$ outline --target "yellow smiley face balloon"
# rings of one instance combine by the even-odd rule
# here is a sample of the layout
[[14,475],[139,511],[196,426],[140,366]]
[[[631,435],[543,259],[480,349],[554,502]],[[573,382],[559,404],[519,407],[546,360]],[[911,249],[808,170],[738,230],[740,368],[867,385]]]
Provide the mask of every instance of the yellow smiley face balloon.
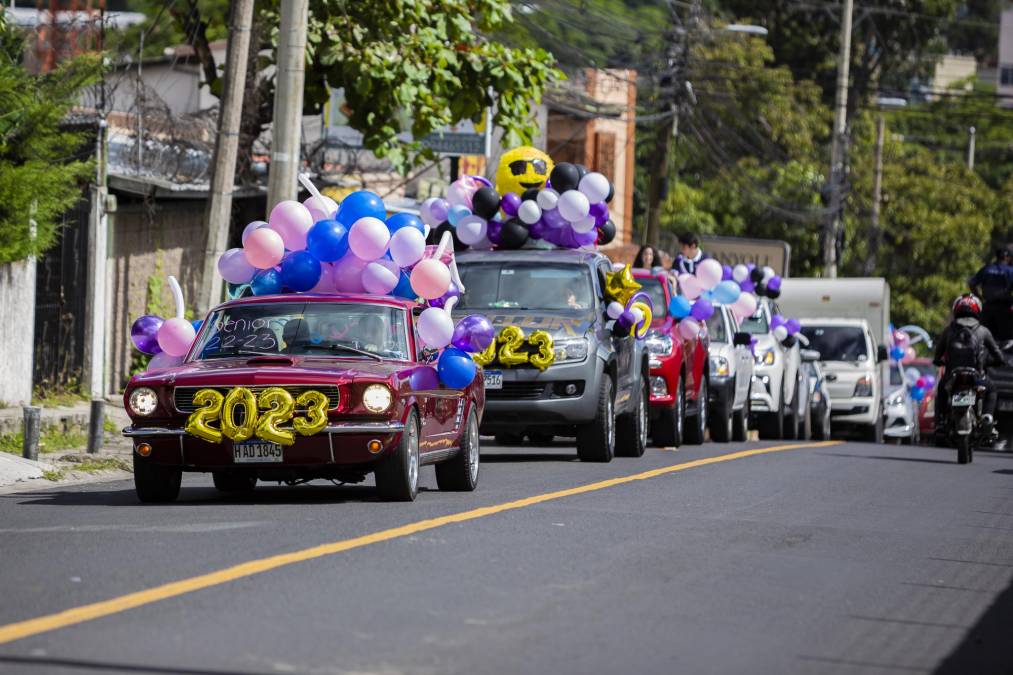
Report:
[[496,176],[496,188],[500,195],[512,192],[521,195],[527,190],[533,188],[543,188],[554,166],[550,157],[542,151],[528,146],[522,146],[511,150],[503,154],[498,165]]

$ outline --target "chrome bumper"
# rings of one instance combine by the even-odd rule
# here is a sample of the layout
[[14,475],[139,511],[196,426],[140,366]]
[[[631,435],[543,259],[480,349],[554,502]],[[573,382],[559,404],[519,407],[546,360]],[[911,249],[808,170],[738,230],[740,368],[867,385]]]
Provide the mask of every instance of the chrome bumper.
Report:
[[[334,434],[378,434],[399,433],[404,430],[404,424],[400,422],[362,423],[350,423],[329,424],[321,433]],[[129,437],[160,436],[181,436],[186,434],[185,430],[178,428],[144,427],[127,426],[122,431],[123,435]]]

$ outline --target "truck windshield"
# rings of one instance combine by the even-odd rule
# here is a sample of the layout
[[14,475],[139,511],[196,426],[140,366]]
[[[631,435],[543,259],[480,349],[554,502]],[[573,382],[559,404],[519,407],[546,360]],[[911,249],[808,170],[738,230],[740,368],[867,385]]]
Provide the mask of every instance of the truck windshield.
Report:
[[848,326],[803,326],[801,332],[810,342],[809,348],[820,352],[822,361],[863,361],[869,359],[864,331],[860,327]]
[[744,318],[741,322],[739,331],[750,334],[766,334],[769,330],[769,326],[765,312],[762,307],[757,309],[756,313],[752,316]]
[[588,266],[576,264],[525,263],[508,261],[458,263],[460,275],[467,290],[461,297],[457,308],[477,310],[499,308],[542,310],[587,310],[593,308],[593,284]]
[[717,309],[707,320],[707,331],[710,338],[711,342],[726,343],[727,339],[724,322],[721,309]]
[[332,356],[359,358],[386,358],[404,360],[408,358],[407,338],[404,310],[390,306],[352,303],[315,302],[311,303],[273,303],[237,305],[212,313],[202,331],[196,360],[207,360],[237,355],[276,354]]
[[653,306],[653,314],[654,318],[662,318],[667,316],[667,304],[665,298],[665,294],[661,279],[653,277],[636,277],[636,281],[640,284],[643,292],[647,293],[651,299]]

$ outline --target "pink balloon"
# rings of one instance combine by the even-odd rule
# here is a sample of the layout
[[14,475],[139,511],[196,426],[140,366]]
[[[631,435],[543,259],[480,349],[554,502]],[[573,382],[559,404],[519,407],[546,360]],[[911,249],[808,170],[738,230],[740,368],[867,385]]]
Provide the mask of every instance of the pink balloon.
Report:
[[278,203],[272,210],[269,217],[269,226],[283,238],[285,248],[294,251],[303,250],[306,245],[306,235],[314,223],[313,217],[308,209],[300,203],[293,200],[285,200]]
[[248,262],[256,268],[261,269],[268,269],[280,263],[284,255],[284,245],[282,237],[274,229],[262,228],[251,232],[244,245],[244,252]]
[[244,246],[250,233],[261,228],[270,227],[267,222],[261,220],[257,220],[249,223],[244,229],[241,240]]
[[172,356],[163,351],[153,356],[148,363],[146,371],[147,372],[169,368],[177,366],[182,363],[182,357]]
[[362,274],[368,262],[358,258],[350,252],[333,264],[332,281],[335,291],[347,293],[360,293],[365,290],[362,283]]
[[218,269],[221,275],[227,282],[235,284],[244,284],[250,282],[257,270],[254,266],[250,264],[246,257],[243,249],[238,248],[234,248],[227,251],[221,255],[218,261]]
[[432,258],[420,261],[413,269],[410,278],[412,289],[420,296],[428,300],[439,298],[449,289],[451,278],[449,269],[445,263]]
[[171,356],[182,357],[187,353],[196,336],[196,332],[191,322],[181,318],[172,318],[166,320],[159,329],[157,335],[159,345],[163,351]]
[[441,308],[431,307],[423,311],[420,315],[417,322],[418,335],[428,347],[435,349],[441,349],[449,345],[453,337],[454,325],[450,313]]
[[687,277],[680,285],[680,289],[683,295],[690,300],[694,300],[699,297],[703,290],[697,278],[691,275],[687,275]]
[[914,348],[909,346],[905,349],[905,353],[902,359],[902,363],[909,363],[914,360],[917,356],[917,352]]
[[387,250],[390,238],[389,230],[384,222],[376,218],[367,216],[359,219],[353,223],[348,235],[349,249],[359,258],[366,261],[373,261],[383,256]]
[[707,259],[700,262],[696,269],[696,278],[703,290],[712,290],[722,280],[723,270],[721,265],[717,260],[711,259]]
[[309,211],[314,223],[323,220],[331,219],[337,210],[338,206],[335,200],[322,194],[319,199],[311,196],[302,203]]
[[321,274],[317,284],[308,292],[313,293],[335,293],[333,277],[334,266],[330,263],[323,262],[321,265]]
[[425,251],[425,237],[415,227],[403,227],[394,233],[390,240],[389,248],[391,256],[396,263],[402,267],[410,267],[421,259]]
[[739,317],[747,317],[753,315],[757,308],[757,301],[755,296],[750,293],[742,293],[732,306],[733,312]]
[[362,284],[366,292],[379,295],[385,295],[391,292],[397,285],[400,278],[400,269],[397,264],[390,260],[382,259],[368,264],[362,272]]
[[696,338],[701,333],[701,327],[700,323],[692,319],[684,318],[678,323],[678,332],[684,339],[689,340]]

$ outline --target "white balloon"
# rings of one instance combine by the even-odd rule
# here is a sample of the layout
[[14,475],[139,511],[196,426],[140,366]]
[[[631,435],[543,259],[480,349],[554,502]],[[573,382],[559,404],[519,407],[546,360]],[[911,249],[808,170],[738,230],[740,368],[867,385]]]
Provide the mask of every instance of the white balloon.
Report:
[[607,315],[612,319],[618,319],[624,310],[624,306],[617,301],[613,301],[608,304],[606,311]]
[[389,249],[392,259],[401,267],[410,267],[421,259],[425,251],[425,237],[415,227],[402,227],[393,234],[390,240]]
[[457,236],[462,243],[470,247],[486,238],[487,228],[487,221],[480,216],[473,214],[460,220],[456,227]]
[[743,264],[739,264],[734,266],[732,274],[734,280],[740,283],[740,284],[748,279],[750,275],[749,270],[747,266]]
[[772,332],[774,336],[778,341],[782,341],[787,338],[788,334],[787,328],[782,325],[776,327]]
[[559,197],[559,193],[549,187],[540,191],[539,192],[536,199],[538,205],[543,211],[552,209],[556,207]]
[[431,307],[422,312],[419,316],[417,324],[417,332],[429,348],[439,349],[445,347],[451,342],[454,330],[454,323],[450,313],[441,308]]
[[589,232],[595,228],[595,218],[590,215],[573,223],[572,221],[571,225],[574,231],[580,233],[585,233]]
[[518,209],[517,215],[521,221],[529,225],[533,224],[541,218],[541,209],[535,200],[527,200],[522,202]]
[[763,269],[763,282],[766,282],[775,275],[775,271],[769,266],[765,266]]
[[638,307],[633,307],[631,310],[635,320],[634,323],[638,325],[643,321],[644,317],[643,311]]
[[581,178],[578,188],[580,192],[586,196],[590,203],[596,203],[603,202],[608,195],[610,186],[607,178],[599,172],[590,172]]
[[568,190],[560,195],[557,206],[560,213],[566,220],[572,223],[587,217],[590,209],[590,203],[588,199],[584,194],[577,190]]

